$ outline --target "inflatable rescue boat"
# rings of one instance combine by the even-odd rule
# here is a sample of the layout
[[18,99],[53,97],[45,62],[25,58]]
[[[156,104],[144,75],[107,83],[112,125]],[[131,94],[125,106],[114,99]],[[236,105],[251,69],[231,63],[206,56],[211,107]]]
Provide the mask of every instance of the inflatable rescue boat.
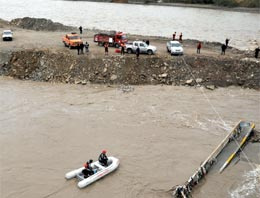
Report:
[[84,178],[84,176],[82,172],[85,168],[86,167],[82,167],[78,169],[68,172],[65,176],[66,179],[71,179],[75,177],[79,180],[78,185],[79,188],[83,188],[98,180],[99,179],[116,170],[119,165],[119,159],[111,156],[109,157],[108,158],[108,166],[104,166],[99,163],[99,161],[93,162],[91,165],[95,173],[92,175],[86,178]]

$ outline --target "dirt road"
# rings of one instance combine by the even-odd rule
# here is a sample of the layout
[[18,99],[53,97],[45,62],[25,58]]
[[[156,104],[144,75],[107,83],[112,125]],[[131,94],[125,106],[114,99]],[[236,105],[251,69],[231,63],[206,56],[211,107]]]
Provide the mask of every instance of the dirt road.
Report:
[[[22,29],[15,26],[8,25],[6,22],[0,21],[0,33],[5,29],[12,29],[14,33],[14,42],[0,42],[0,46],[1,50],[6,51],[20,50],[29,49],[45,49],[47,48],[56,51],[70,51],[73,55],[77,55],[76,50],[70,50],[63,45],[62,40],[62,36],[70,32],[58,31],[60,32],[42,31],[38,31]],[[229,48],[227,52],[226,56],[220,56],[221,49],[219,43],[211,43],[203,42],[202,45],[201,54],[197,54],[196,51],[197,41],[184,39],[183,43],[184,51],[184,55],[203,56],[211,56],[220,58],[233,57],[244,57],[244,52]],[[170,39],[159,37],[147,37],[135,35],[128,35],[129,41],[149,39],[151,45],[157,46],[157,52],[155,56],[165,57],[170,57],[169,53],[166,50],[166,43]],[[90,52],[87,56],[94,58],[99,57],[104,57],[104,48],[99,46],[93,42],[93,35],[98,31],[84,30],[81,36],[84,42],[88,41],[90,45]],[[109,54],[112,55],[116,54],[115,51],[116,48],[111,47],[109,50]],[[78,29],[75,29],[75,32],[78,32]],[[126,55],[129,56],[135,56],[133,55]]]

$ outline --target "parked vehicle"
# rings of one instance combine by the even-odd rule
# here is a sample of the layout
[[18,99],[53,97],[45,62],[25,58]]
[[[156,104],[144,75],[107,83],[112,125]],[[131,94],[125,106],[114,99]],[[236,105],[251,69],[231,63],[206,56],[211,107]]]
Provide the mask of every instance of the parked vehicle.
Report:
[[71,32],[73,33],[67,34],[62,38],[63,44],[64,42],[65,47],[69,47],[70,49],[77,46],[78,44],[82,44],[83,42],[80,37],[79,37],[77,33]]
[[157,49],[156,47],[151,45],[147,45],[145,42],[141,41],[135,41],[132,43],[127,43],[126,45],[126,49],[127,53],[132,54],[130,53],[135,53],[138,46],[140,49],[140,53],[148,54],[151,55],[156,53]]
[[111,32],[107,32],[99,33],[94,35],[94,42],[97,42],[98,44],[98,45],[102,46],[106,43],[109,43],[109,46],[112,46],[118,48],[120,47],[121,43],[127,43],[127,39],[126,34],[122,32],[110,31]]
[[168,52],[172,55],[183,55],[183,48],[181,44],[180,45],[179,41],[169,41],[168,43],[167,41],[167,45],[166,47]]
[[2,34],[2,40],[5,41],[12,41],[13,39],[13,34],[11,30],[4,30]]

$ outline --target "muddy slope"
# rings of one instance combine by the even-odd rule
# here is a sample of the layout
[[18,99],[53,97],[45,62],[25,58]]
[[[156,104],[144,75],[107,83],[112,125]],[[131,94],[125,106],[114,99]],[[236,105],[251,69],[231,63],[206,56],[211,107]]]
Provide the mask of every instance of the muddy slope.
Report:
[[12,25],[25,29],[27,29],[39,31],[70,31],[76,28],[70,26],[66,26],[62,24],[57,22],[53,22],[52,20],[41,18],[35,18],[25,17],[23,18],[19,18],[13,19],[10,23],[10,25]]
[[12,53],[9,61],[2,64],[0,68],[0,74],[14,77],[20,79],[28,79],[36,81],[45,81],[82,84],[93,83],[124,84],[130,84],[134,85],[145,84],[187,85],[192,86],[199,84],[201,85],[215,87],[224,87],[233,85],[257,89],[260,87],[260,63],[247,60],[230,59],[230,58],[220,60],[216,58],[202,57],[194,57],[190,56],[169,58],[150,57],[146,56],[137,61],[134,57],[111,56],[103,58],[96,58],[90,59],[87,57],[81,56],[77,57],[65,52],[54,52],[47,50],[26,50]]

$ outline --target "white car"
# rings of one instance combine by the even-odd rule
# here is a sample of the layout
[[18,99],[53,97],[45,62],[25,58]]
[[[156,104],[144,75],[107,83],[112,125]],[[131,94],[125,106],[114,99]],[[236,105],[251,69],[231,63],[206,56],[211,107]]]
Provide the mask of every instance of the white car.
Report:
[[183,55],[183,48],[181,44],[180,45],[179,41],[170,41],[168,42],[167,43],[167,50],[170,54],[171,52],[171,55]]
[[13,39],[13,34],[11,30],[4,30],[2,34],[2,37],[3,41],[12,41]]
[[135,41],[132,43],[126,43],[126,49],[127,53],[131,54],[132,53],[136,53],[137,48],[139,47],[140,51],[140,53],[151,55],[156,53],[157,49],[156,47],[151,45],[147,45],[145,42],[141,41]]

